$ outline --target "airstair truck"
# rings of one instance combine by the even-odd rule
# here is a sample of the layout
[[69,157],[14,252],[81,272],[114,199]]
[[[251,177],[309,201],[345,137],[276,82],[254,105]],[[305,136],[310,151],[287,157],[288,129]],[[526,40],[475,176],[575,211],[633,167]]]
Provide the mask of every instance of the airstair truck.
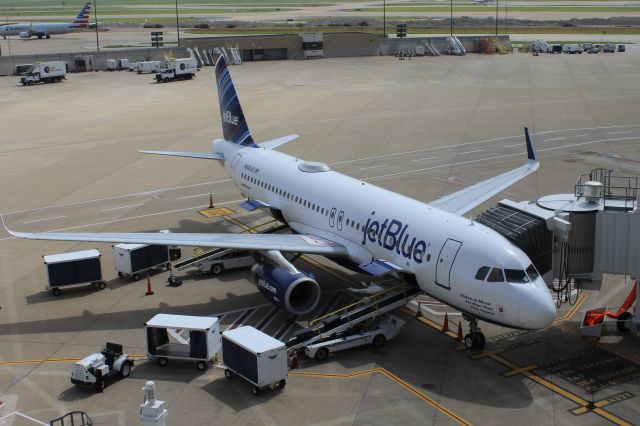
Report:
[[197,60],[194,58],[184,58],[170,61],[167,61],[164,68],[160,69],[155,78],[157,82],[167,82],[177,80],[185,80],[193,78],[197,70]]
[[51,62],[39,62],[35,64],[31,70],[21,77],[20,82],[24,85],[31,85],[35,83],[51,83],[63,81],[68,70],[67,65],[64,61],[53,61]]

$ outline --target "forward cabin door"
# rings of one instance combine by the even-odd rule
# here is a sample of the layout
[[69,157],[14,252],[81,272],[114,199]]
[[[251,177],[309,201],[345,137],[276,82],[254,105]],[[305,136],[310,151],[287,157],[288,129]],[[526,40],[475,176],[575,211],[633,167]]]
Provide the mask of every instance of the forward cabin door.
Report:
[[436,284],[446,288],[450,289],[450,272],[458,252],[462,245],[462,242],[451,239],[447,239],[440,252],[436,266]]

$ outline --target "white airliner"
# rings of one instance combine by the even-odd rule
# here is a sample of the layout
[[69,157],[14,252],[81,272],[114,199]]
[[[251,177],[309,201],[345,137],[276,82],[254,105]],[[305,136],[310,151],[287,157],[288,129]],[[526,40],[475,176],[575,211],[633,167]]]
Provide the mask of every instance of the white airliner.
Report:
[[470,322],[471,332],[464,339],[468,347],[482,347],[485,340],[477,325],[479,319],[508,327],[524,329],[540,329],[552,324],[556,310],[547,286],[527,255],[498,233],[462,215],[537,169],[539,165],[533,145],[525,128],[528,159],[522,166],[426,204],[331,170],[326,164],[306,161],[272,150],[298,136],[291,135],[256,145],[249,130],[224,58],[219,56],[215,67],[224,139],[213,140],[213,152],[140,151],[145,153],[216,160],[222,163],[233,182],[247,200],[241,206],[248,210],[263,209],[289,225],[294,234],[134,233],[28,233],[9,231],[14,236],[29,239],[99,242],[139,243],[244,249],[254,253],[258,261],[253,271],[260,292],[276,305],[293,314],[310,313],[316,306],[320,297],[320,288],[312,275],[299,271],[281,253],[300,253],[324,255],[340,263],[373,275],[394,274],[429,295],[461,311]]
[[88,28],[88,24],[91,5],[88,1],[82,8],[74,21],[67,23],[15,23],[0,25],[0,35],[5,37],[18,35],[20,38],[27,39],[36,36],[40,39],[44,37],[49,39],[52,34],[63,34],[75,31],[79,29],[83,29]]

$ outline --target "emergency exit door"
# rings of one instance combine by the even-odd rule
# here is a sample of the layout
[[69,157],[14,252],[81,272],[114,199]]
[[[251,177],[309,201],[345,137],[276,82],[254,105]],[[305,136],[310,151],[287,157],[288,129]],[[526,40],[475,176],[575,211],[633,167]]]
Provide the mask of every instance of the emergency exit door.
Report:
[[437,284],[446,288],[450,288],[450,275],[451,269],[462,243],[459,241],[451,239],[447,239],[440,252],[436,266],[436,284]]

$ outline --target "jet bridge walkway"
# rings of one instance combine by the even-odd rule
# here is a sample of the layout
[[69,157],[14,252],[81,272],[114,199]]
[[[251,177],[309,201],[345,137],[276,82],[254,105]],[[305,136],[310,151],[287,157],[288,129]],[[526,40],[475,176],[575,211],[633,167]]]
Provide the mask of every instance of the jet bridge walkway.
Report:
[[407,304],[411,298],[421,292],[420,288],[402,285],[387,289],[324,316],[315,319],[310,322],[309,327],[298,331],[286,344],[289,351],[296,351],[311,344],[342,332],[347,332],[365,321],[377,319],[383,315]]
[[[199,263],[229,256],[241,250],[235,249],[215,248],[178,263],[173,266],[174,269],[181,271],[191,267],[197,266]],[[258,228],[265,226],[269,226],[267,228],[259,233],[270,234],[277,233],[289,228],[286,224],[278,225],[276,221],[271,221],[257,227]]]

